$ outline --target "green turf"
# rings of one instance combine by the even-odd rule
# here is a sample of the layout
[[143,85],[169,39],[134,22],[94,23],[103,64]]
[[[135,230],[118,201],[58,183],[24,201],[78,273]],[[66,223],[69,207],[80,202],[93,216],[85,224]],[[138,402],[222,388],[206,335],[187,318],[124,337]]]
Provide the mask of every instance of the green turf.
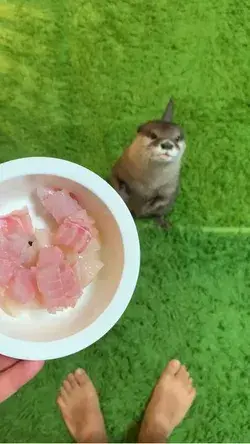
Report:
[[1,107],[0,138],[1,142],[0,161],[26,156],[41,155],[62,157],[82,164],[106,177],[112,163],[131,139],[138,124],[160,115],[170,95],[176,99],[176,119],[186,127],[188,144],[183,171],[182,192],[173,215],[174,229],[168,236],[150,222],[138,222],[142,253],[141,274],[133,300],[117,326],[104,338],[89,349],[74,356],[48,363],[42,373],[14,397],[0,406],[0,442],[68,442],[69,438],[55,406],[56,393],[62,379],[77,366],[85,366],[99,389],[111,440],[133,439],[135,426],[152,387],[167,360],[176,355],[189,365],[198,388],[197,400],[188,418],[172,437],[172,442],[246,442],[250,440],[249,412],[250,314],[249,292],[250,280],[250,183],[249,179],[250,161],[250,79],[249,68],[250,6],[248,0],[186,0],[128,1],[44,0],[40,1],[2,0],[0,4],[0,89]]

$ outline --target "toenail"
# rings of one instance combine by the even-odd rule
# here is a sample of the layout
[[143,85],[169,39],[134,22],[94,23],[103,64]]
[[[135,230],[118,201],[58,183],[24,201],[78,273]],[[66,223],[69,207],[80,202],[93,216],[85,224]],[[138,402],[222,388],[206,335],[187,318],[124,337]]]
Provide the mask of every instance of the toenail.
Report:
[[84,374],[84,370],[82,368],[78,368],[76,371],[76,373],[83,375]]
[[176,360],[172,360],[171,363],[172,367],[177,367],[181,365],[180,361],[175,359]]

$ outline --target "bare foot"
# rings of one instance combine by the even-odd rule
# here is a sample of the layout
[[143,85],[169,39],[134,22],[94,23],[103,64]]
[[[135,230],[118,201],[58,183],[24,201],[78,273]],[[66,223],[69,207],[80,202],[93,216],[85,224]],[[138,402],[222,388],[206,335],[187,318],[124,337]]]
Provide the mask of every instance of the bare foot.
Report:
[[185,367],[181,365],[179,361],[173,360],[168,365],[163,372],[154,390],[144,416],[142,423],[138,441],[140,443],[156,443],[165,442],[175,428],[181,423],[191,406],[196,395],[196,392],[192,385],[192,380],[188,372]]
[[59,406],[66,425],[73,438],[79,443],[107,443],[107,438],[103,416],[101,412],[97,393],[93,384],[84,370],[79,369],[73,374],[69,374],[62,387],[61,386],[60,394],[57,399],[57,403]]

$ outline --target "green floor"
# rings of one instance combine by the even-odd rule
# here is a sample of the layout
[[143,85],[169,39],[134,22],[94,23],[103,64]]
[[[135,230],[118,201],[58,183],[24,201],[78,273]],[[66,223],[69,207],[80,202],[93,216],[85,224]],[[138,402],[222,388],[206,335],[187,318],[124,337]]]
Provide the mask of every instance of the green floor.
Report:
[[48,363],[36,380],[21,390],[17,395],[0,406],[0,442],[66,442],[70,440],[55,406],[56,391],[65,375],[77,366],[84,366],[89,372],[99,389],[110,436],[113,441],[133,440],[137,421],[152,387],[167,360],[179,356],[190,368],[198,388],[197,400],[188,418],[172,437],[172,442],[248,442],[250,438],[250,392],[249,377],[250,355],[250,179],[250,58],[249,47],[250,25],[250,8],[248,0],[159,0],[95,1],[77,0],[0,0],[0,90],[1,108],[0,131],[0,161],[32,155],[57,156],[80,163],[106,177],[113,162],[133,136],[136,126],[146,120],[160,115],[170,95],[176,99],[176,119],[186,127],[188,144],[183,171],[182,192],[173,215],[174,229],[168,236],[149,222],[140,222],[138,226],[142,251],[141,275],[131,304],[119,323],[108,335],[92,347],[74,356]]

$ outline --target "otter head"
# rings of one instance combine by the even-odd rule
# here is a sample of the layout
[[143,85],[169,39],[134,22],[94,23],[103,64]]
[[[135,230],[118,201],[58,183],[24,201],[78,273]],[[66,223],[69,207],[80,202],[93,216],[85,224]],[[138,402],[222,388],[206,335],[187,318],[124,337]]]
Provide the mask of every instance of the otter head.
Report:
[[180,160],[185,150],[186,146],[183,129],[180,126],[172,122],[173,116],[173,100],[171,99],[168,104],[164,113],[161,119],[149,121],[141,125],[138,129],[138,133],[145,139],[143,144],[148,152],[149,158],[153,161],[165,163],[171,163]]

